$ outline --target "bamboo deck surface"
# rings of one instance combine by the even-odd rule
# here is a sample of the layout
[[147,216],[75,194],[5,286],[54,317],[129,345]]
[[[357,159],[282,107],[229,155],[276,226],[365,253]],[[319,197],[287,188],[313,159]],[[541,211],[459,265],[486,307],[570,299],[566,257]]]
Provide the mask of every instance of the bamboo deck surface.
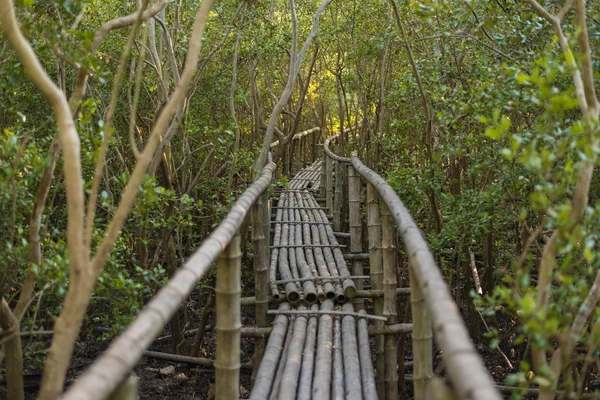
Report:
[[272,207],[272,222],[274,228],[271,242],[270,277],[271,295],[276,298],[285,295],[289,301],[279,305],[280,313],[276,315],[251,395],[250,399],[377,399],[377,394],[367,330],[367,320],[354,311],[352,299],[356,293],[356,284],[352,279],[341,249],[326,214],[326,208],[321,208],[315,197],[320,185],[322,160],[318,161],[299,172],[290,182],[288,188],[281,189],[277,204]]

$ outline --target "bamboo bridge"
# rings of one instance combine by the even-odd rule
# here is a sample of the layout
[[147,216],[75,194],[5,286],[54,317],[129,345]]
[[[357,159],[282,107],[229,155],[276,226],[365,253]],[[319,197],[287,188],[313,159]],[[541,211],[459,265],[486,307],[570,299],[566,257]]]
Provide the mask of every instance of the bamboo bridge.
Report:
[[[398,399],[398,371],[404,371],[404,355],[398,356],[398,335],[410,333],[414,358],[412,380],[415,399],[452,399],[495,400],[501,398],[476,351],[434,259],[420,231],[397,194],[385,180],[363,164],[355,154],[348,158],[337,155],[330,148],[333,138],[326,140],[319,155],[314,139],[317,128],[298,134],[291,143],[294,176],[286,187],[272,187],[277,166],[270,158],[258,178],[241,196],[221,223],[138,315],[134,321],[65,393],[63,398],[71,400],[136,399],[135,380],[130,378],[132,370],[147,349],[182,305],[213,263],[217,260],[216,306],[216,359],[214,364],[216,399],[239,399],[240,341],[241,336],[255,337],[252,399]],[[255,297],[241,298],[241,258],[239,229],[246,218],[251,218],[255,288]],[[398,288],[396,237],[400,238],[409,268],[410,288]],[[433,338],[442,355],[447,377],[434,376],[432,362]],[[242,306],[255,306],[256,327],[241,327]],[[398,323],[396,305],[410,301],[412,324]],[[366,233],[363,228],[362,211],[366,209]],[[350,233],[340,232],[347,224]]]

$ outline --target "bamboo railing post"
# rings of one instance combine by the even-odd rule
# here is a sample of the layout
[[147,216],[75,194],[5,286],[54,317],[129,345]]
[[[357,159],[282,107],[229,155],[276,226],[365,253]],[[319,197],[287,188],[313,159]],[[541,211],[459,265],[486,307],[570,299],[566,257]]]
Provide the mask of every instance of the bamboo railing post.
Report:
[[414,400],[424,400],[428,381],[433,377],[432,354],[432,330],[431,317],[429,311],[426,306],[424,297],[421,289],[414,275],[413,269],[419,266],[410,265],[409,272],[411,309],[413,321],[412,343],[413,353],[413,374]]
[[[348,171],[349,213],[350,227],[350,249],[351,253],[362,253],[362,225],[360,213],[360,206],[361,200],[360,196],[361,182],[360,177],[352,166],[348,166]],[[363,266],[361,260],[354,260],[352,265],[352,274],[358,276],[363,274]],[[355,310],[358,311],[364,309],[364,299],[355,298],[353,301]],[[355,281],[356,289],[363,290],[363,280],[359,279]]]
[[240,237],[238,232],[220,256],[217,262],[217,282],[216,286],[217,314],[216,330],[217,342],[215,368],[216,400],[239,399],[240,347],[241,319],[240,299],[241,295],[241,262]]
[[[257,327],[269,327],[267,312],[268,310],[269,280],[269,259],[266,257],[269,246],[268,241],[269,230],[265,231],[264,216],[265,208],[263,204],[263,196],[259,196],[252,208],[251,220],[252,224],[252,235],[254,259],[255,285],[255,293],[256,301],[255,305],[256,323]],[[264,351],[265,342],[264,338],[257,338],[255,342],[254,363],[252,378],[253,383]]]
[[341,231],[341,221],[342,199],[342,190],[343,168],[341,161],[336,161],[335,166],[335,186],[333,208],[332,212],[333,216],[333,225],[334,231],[339,232]]
[[[383,315],[388,318],[387,325],[394,325],[397,321],[396,298],[397,279],[396,276],[396,247],[394,242],[395,234],[395,228],[389,208],[384,202],[381,206],[382,222],[382,248],[384,303]],[[386,335],[385,340],[385,390],[387,399],[396,399],[398,395],[397,356],[398,348],[396,335]]]
[[138,385],[139,381],[138,376],[132,375],[124,381],[118,388],[107,400],[137,400]]
[[323,200],[326,196],[326,165],[328,156],[327,155],[325,151],[324,150],[322,154],[321,169],[321,178],[319,191],[319,195]]
[[[379,197],[375,188],[371,183],[367,183],[367,207],[368,221],[367,225],[369,249],[369,260],[371,280],[371,285],[373,290],[379,290],[383,289],[383,277],[381,243],[381,222],[379,204]],[[375,340],[376,370],[376,386],[379,399],[385,399],[385,381],[384,338],[381,336],[377,336]],[[383,301],[380,297],[374,300],[374,313],[377,315],[383,315]],[[384,325],[380,321],[376,321],[376,326],[380,326]]]
[[326,177],[326,206],[329,210],[329,214],[333,212],[333,159],[326,154],[326,163],[325,167]]

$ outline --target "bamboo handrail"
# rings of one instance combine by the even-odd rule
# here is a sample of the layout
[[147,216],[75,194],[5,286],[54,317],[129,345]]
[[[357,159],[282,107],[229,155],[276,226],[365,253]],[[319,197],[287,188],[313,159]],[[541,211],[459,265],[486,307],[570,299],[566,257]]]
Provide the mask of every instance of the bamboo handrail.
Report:
[[455,389],[459,395],[461,399],[478,399],[501,400],[500,395],[495,388],[482,360],[476,350],[456,306],[453,301],[448,289],[428,247],[412,217],[394,190],[384,179],[364,165],[354,152],[351,160],[352,164],[359,174],[375,187],[381,198],[389,208],[405,246],[409,259],[411,270],[423,291],[427,307],[432,316],[433,326],[437,342],[442,350],[448,373]]
[[501,398],[485,368],[484,364],[476,350],[455,304],[452,300],[449,290],[419,229],[408,210],[392,187],[379,175],[364,165],[354,151],[351,158],[341,157],[331,152],[329,145],[335,136],[324,141],[325,160],[329,163],[334,160],[351,164],[354,168],[376,191],[389,210],[403,241],[409,259],[410,273],[417,285],[410,291],[413,297],[420,295],[415,289],[421,289],[426,309],[430,313],[436,340],[443,353],[449,376],[454,388],[461,399],[482,399],[497,400]]
[[165,325],[178,309],[213,263],[235,236],[251,207],[271,182],[276,165],[270,159],[258,178],[240,197],[220,224],[168,282],[143,309],[125,332],[115,339],[107,351],[105,351],[69,389],[62,398],[65,400],[101,400],[112,394],[128,375],[155,338],[160,334]]
[[[320,127],[315,127],[298,133],[291,139],[293,140],[297,140],[303,138],[303,137],[316,132],[320,132]],[[276,141],[271,143],[270,147],[271,151],[279,145],[279,140]]]

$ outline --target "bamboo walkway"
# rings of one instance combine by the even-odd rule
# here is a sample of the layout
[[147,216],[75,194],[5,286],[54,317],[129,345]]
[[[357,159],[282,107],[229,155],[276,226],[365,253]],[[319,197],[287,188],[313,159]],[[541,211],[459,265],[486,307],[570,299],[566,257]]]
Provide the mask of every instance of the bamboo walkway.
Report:
[[377,395],[368,335],[366,313],[357,314],[350,300],[356,295],[356,285],[352,279],[334,232],[325,212],[315,197],[321,182],[321,159],[301,171],[289,182],[289,189],[280,190],[275,212],[273,243],[270,264],[270,286],[273,298],[279,299],[284,292],[288,301],[280,305],[266,349],[256,377],[251,399],[338,399],[376,399]]
[[[286,170],[298,171],[285,188],[271,190],[277,167],[270,157],[258,177],[237,200],[227,215],[144,308],[130,325],[90,367],[74,382],[63,396],[63,400],[132,400],[137,398],[137,382],[131,371],[216,261],[216,360],[160,353],[163,358],[214,366],[216,400],[240,399],[240,337],[250,337],[255,339],[251,399],[337,399],[392,400],[398,398],[399,373],[404,371],[403,354],[399,354],[399,334],[410,334],[413,357],[412,388],[414,400],[462,399],[475,400],[497,400],[501,398],[472,342],[448,288],[418,227],[396,192],[383,178],[363,164],[355,153],[349,158],[336,155],[330,148],[331,138],[323,143],[322,157],[317,155],[316,135],[320,130],[316,128],[297,134],[286,149]],[[251,219],[255,297],[241,298],[242,265],[240,228],[247,218]],[[399,295],[402,302],[410,296],[412,324],[398,323],[396,307]],[[445,377],[435,376],[432,363],[434,332],[435,342],[443,357]],[[409,288],[397,288],[397,263],[400,258],[409,268]],[[241,327],[241,307],[254,306],[257,327]],[[366,229],[363,233],[363,215],[366,211]],[[396,244],[403,249],[402,257],[398,256]],[[347,223],[350,232],[340,232]],[[373,299],[366,308],[365,298]],[[343,244],[337,241],[341,238],[350,242]]]

